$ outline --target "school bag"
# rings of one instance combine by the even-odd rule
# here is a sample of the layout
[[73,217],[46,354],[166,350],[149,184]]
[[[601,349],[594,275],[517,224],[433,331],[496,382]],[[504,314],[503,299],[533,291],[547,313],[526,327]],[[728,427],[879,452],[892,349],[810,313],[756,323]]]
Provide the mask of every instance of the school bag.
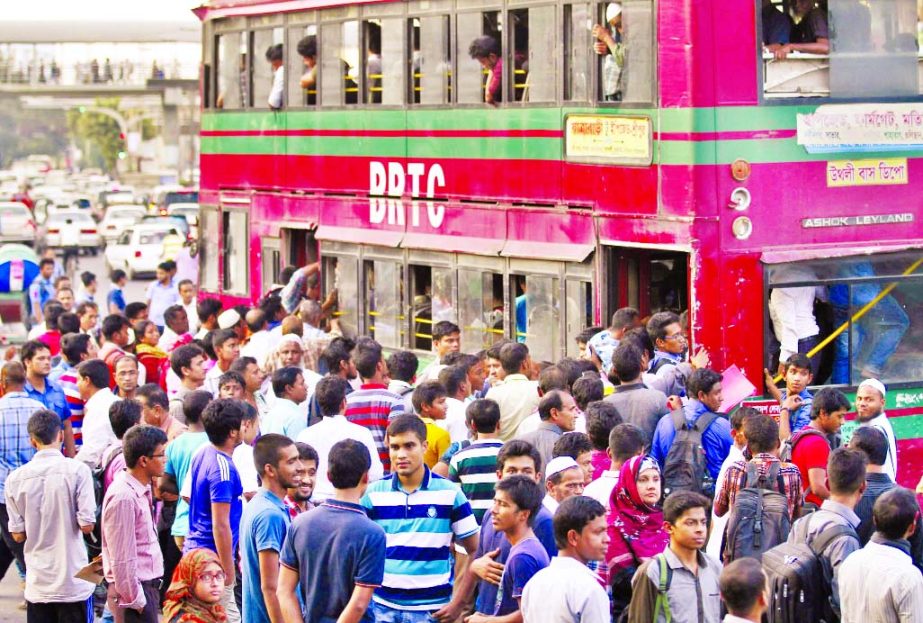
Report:
[[797,522],[793,528],[798,536],[795,542],[785,542],[763,553],[762,564],[770,591],[768,608],[765,615],[770,623],[834,623],[839,621],[831,606],[832,578],[827,573],[821,559],[825,551],[836,538],[847,534],[858,541],[858,536],[852,527],[837,524],[822,530],[809,545],[807,539],[810,522],[817,515],[810,515]]
[[106,471],[117,457],[123,455],[123,448],[119,446],[103,456],[101,460],[100,465],[92,470],[92,478],[94,494],[96,505],[96,520],[92,533],[84,536],[88,551],[89,557],[91,560],[97,555],[101,553],[102,507],[103,502],[106,491],[104,480]]
[[813,428],[805,428],[796,432],[783,443],[779,457],[782,462],[791,462],[794,450],[798,443],[807,437],[812,435],[822,437],[829,445],[830,441],[825,434]]
[[[656,623],[662,612],[666,623],[672,623],[672,614],[669,603],[668,592],[670,588],[673,574],[672,569],[668,563],[664,554],[660,553],[643,563],[635,576],[634,581],[645,581],[647,577],[647,571],[650,565],[656,563],[659,569],[658,573],[657,594],[652,622]],[[613,619],[620,623],[627,623],[629,619],[629,613],[627,607],[618,619]]]
[[705,452],[702,442],[703,434],[719,416],[711,412],[704,413],[691,425],[687,423],[683,409],[678,409],[670,414],[676,433],[664,462],[663,471],[664,497],[678,491],[692,491],[704,494],[710,498],[714,498],[714,481],[707,469]]
[[760,561],[764,552],[787,540],[791,527],[791,523],[780,462],[773,462],[766,474],[761,477],[757,465],[751,461],[747,463],[747,477],[746,486],[737,493],[731,515],[727,524],[722,558],[725,565],[743,557],[751,557]]

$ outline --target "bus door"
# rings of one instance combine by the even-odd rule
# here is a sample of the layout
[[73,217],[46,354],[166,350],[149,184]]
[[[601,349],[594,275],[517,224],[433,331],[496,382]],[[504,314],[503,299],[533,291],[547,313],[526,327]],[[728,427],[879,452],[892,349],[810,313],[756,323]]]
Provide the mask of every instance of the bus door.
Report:
[[498,257],[459,254],[457,258],[458,270],[457,305],[458,323],[461,329],[462,346],[468,353],[489,348],[495,343],[506,337],[508,324],[505,309],[504,293],[506,289],[506,260]]
[[511,316],[511,325],[515,341],[527,344],[532,360],[555,362],[562,357],[563,349],[561,324],[562,316],[560,303],[564,298],[561,289],[564,282],[564,263],[509,258],[509,304],[507,308]]
[[592,258],[582,263],[567,263],[563,266],[565,271],[564,292],[564,351],[567,356],[577,358],[582,355],[576,341],[581,332],[594,324],[595,314],[593,292],[594,270],[594,263]]
[[332,241],[323,241],[322,284],[326,296],[335,291],[337,301],[333,313],[333,317],[345,337],[354,338],[359,334],[359,311],[360,307],[359,294],[360,290],[359,286],[360,246],[351,244]]
[[260,238],[261,252],[261,289],[264,294],[272,288],[277,286],[284,285],[279,283],[282,266],[282,243],[280,238],[266,236]]
[[383,347],[393,349],[405,348],[408,343],[403,303],[405,295],[404,252],[400,249],[382,247],[362,246],[361,251],[362,282],[361,297],[362,315],[360,324],[361,334],[371,336]]
[[441,321],[458,322],[455,256],[451,254],[411,249],[408,252],[408,269],[410,289],[408,298],[410,342],[412,349],[428,352],[432,351],[433,325]]
[[660,311],[670,311],[681,313],[689,308],[688,294],[689,288],[689,253],[670,250],[646,249],[604,246],[603,279],[605,286],[603,324],[607,326],[612,315],[619,308],[628,306],[637,309],[643,318]]

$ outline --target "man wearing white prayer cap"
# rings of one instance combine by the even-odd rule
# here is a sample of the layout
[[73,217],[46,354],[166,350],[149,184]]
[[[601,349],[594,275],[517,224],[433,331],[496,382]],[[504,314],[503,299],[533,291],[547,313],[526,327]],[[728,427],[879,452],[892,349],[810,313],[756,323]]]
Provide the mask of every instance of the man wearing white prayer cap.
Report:
[[572,458],[568,456],[559,456],[551,460],[547,465],[545,475],[546,495],[543,501],[543,505],[553,516],[561,502],[570,497],[583,494],[584,474],[579,464]]
[[884,410],[885,406],[886,388],[884,384],[877,379],[866,379],[860,383],[856,396],[856,406],[857,418],[861,426],[868,426],[876,428],[882,432],[888,440],[889,447],[888,456],[884,466],[885,473],[889,474],[893,481],[897,483],[897,457],[896,440],[892,426],[887,417]]

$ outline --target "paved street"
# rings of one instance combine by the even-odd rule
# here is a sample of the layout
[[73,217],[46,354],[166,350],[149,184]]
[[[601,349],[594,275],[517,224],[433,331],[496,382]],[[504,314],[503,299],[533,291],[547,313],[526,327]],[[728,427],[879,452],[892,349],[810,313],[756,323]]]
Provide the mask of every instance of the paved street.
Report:
[[[80,288],[79,273],[88,270],[96,274],[99,285],[97,301],[104,303],[109,289],[109,272],[106,267],[105,256],[101,253],[96,256],[80,256],[79,263],[78,275],[73,284],[75,291]],[[146,290],[152,279],[149,275],[139,279],[131,280],[126,287],[124,294],[126,302],[144,301]],[[101,316],[106,316],[106,311],[101,308]]]
[[19,587],[19,577],[15,567],[11,566],[5,578],[0,583],[0,623],[20,623],[26,620],[25,611],[18,609],[18,605],[22,602],[22,593]]

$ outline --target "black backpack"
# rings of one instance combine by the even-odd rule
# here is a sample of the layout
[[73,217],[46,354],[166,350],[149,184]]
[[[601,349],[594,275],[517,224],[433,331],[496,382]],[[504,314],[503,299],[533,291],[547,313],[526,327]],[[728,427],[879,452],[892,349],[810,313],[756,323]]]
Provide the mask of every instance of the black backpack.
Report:
[[688,425],[683,410],[679,409],[670,414],[676,433],[664,462],[663,471],[664,497],[678,491],[692,491],[704,494],[710,498],[714,497],[714,481],[707,469],[705,452],[702,442],[703,434],[719,416],[711,412],[703,413],[693,425]]
[[90,559],[101,553],[102,506],[106,490],[104,481],[105,473],[115,459],[123,453],[123,448],[120,446],[102,457],[100,465],[92,470],[92,477],[96,507],[96,521],[92,533],[83,535],[86,543]]
[[812,428],[805,428],[796,432],[783,443],[779,457],[782,462],[791,462],[794,450],[798,443],[806,437],[812,435],[821,437],[830,445],[830,439],[824,433]]
[[759,476],[757,464],[750,461],[747,465],[747,478],[746,487],[737,493],[733,509],[726,528],[723,550],[723,561],[725,565],[743,557],[750,557],[760,560],[764,552],[787,540],[791,527],[791,521],[787,499],[784,493],[784,481],[780,471],[781,463],[773,462],[766,476]]
[[762,563],[770,591],[768,608],[765,615],[770,623],[834,623],[840,620],[831,606],[832,588],[832,579],[826,571],[821,559],[828,546],[840,536],[848,535],[858,541],[858,536],[852,527],[841,525],[833,525],[822,531],[808,544],[807,537],[810,521],[817,515],[810,515],[797,522],[793,528],[799,537],[795,543],[785,542],[763,553]]

